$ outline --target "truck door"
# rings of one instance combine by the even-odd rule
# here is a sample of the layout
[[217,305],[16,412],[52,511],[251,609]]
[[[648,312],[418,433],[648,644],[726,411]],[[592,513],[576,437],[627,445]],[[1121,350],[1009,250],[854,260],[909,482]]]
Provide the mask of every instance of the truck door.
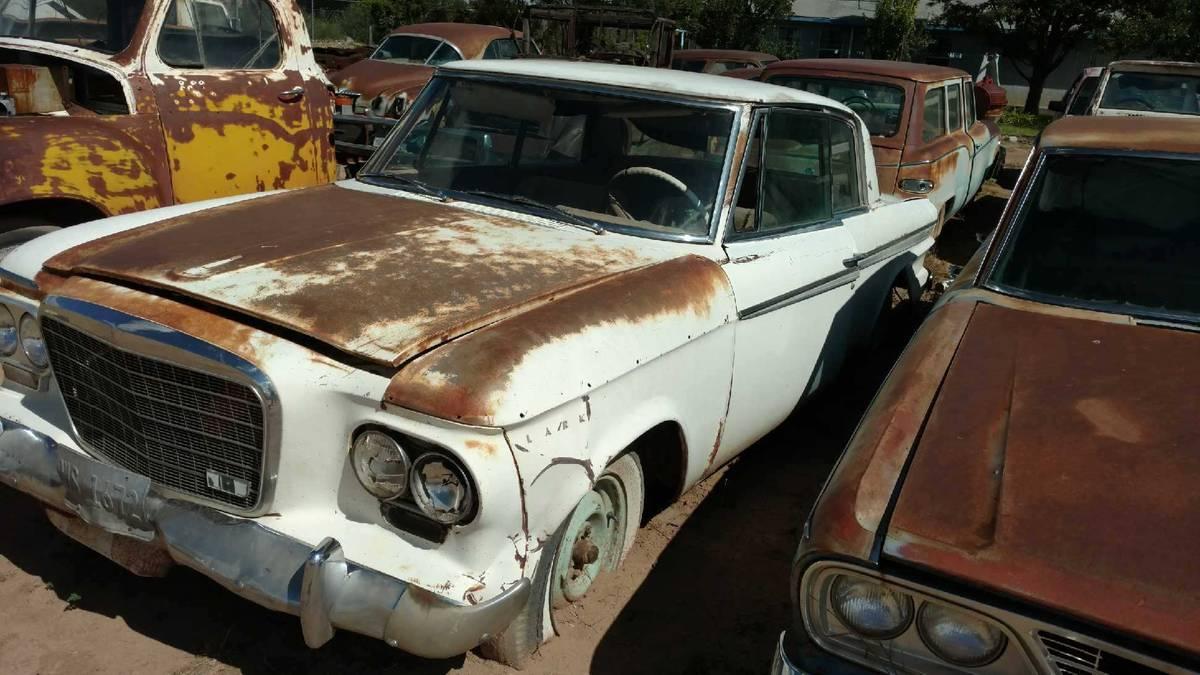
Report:
[[256,191],[309,186],[330,180],[324,161],[319,133],[306,98],[325,95],[323,83],[306,76],[301,69],[295,32],[302,29],[302,22],[289,15],[295,10],[279,0],[172,0],[157,11],[158,35],[147,47],[146,66],[159,107],[176,201],[186,202]]

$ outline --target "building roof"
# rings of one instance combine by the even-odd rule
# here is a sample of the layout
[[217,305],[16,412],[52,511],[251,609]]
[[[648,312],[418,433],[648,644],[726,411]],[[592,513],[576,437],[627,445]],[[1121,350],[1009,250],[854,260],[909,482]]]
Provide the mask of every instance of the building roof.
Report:
[[485,73],[556,80],[577,84],[581,83],[732,102],[800,104],[849,111],[846,107],[830,99],[794,89],[748,80],[675,70],[612,64],[545,59],[458,61],[441,66],[441,70],[450,73],[458,72]]
[[764,61],[777,61],[778,57],[766,53],[754,51],[729,49],[681,49],[673,51],[673,60],[742,60],[763,62]]
[[954,78],[969,77],[968,73],[959,69],[926,64],[882,60],[829,58],[831,59],[801,59],[781,61],[767,65],[765,69],[768,73],[778,70],[790,70],[800,68],[808,70],[854,74],[876,75],[922,82],[936,82]]
[[1071,148],[1144,152],[1165,152],[1200,155],[1200,119],[1121,116],[1070,116],[1055,122],[1045,129],[1039,143],[1041,148]]

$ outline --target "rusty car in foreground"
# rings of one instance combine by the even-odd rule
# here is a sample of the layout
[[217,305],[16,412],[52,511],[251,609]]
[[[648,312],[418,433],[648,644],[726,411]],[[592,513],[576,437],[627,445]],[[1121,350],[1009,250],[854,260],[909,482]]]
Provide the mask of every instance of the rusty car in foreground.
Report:
[[647,504],[666,504],[783,421],[802,398],[829,382],[854,344],[868,339],[894,285],[920,292],[935,210],[924,200],[902,202],[878,195],[867,134],[858,117],[834,101],[785,88],[696,74],[605,64],[523,60],[465,61],[443,67],[356,181],[256,197],[191,213],[134,214],[73,228],[32,241],[5,258],[0,327],[4,387],[0,387],[0,480],[46,502],[53,522],[73,537],[140,574],[163,574],[173,564],[187,564],[251,601],[298,616],[306,643],[319,648],[340,627],[429,658],[457,655],[483,642],[491,656],[518,665],[554,630],[554,618],[629,552]]
[[327,82],[313,59],[303,19],[293,0],[206,0],[155,0],[66,3],[49,0],[0,1],[0,177],[0,250],[54,229],[112,215],[251,192],[318,185],[335,178],[331,100]]
[[992,98],[982,87],[977,87],[969,74],[961,70],[924,64],[858,59],[805,59],[774,62],[758,71],[739,71],[734,76],[792,87],[838,100],[861,116],[871,133],[881,191],[903,197],[926,197],[941,211],[934,236],[939,235],[945,222],[958,213],[1003,166],[1005,153],[998,124],[987,116],[985,107]]
[[1200,672],[1200,496],[1200,436],[1196,413],[1200,403],[1200,193],[1200,120],[1069,117],[1045,129],[997,229],[926,319],[877,394],[806,521],[792,571],[793,622],[780,641],[774,673],[921,673],[1145,675]]

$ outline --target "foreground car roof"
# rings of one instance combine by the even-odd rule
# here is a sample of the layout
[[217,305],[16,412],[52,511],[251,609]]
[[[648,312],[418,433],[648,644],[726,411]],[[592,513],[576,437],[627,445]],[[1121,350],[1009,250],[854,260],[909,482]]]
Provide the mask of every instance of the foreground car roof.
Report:
[[573,83],[643,90],[649,92],[736,102],[798,104],[850,111],[845,106],[826,98],[789,88],[752,81],[682,71],[600,63],[589,63],[543,59],[459,61],[441,67],[448,73],[465,72],[550,79]]
[[1188,154],[1200,154],[1200,119],[1139,117],[1070,116],[1053,123],[1043,133],[1039,144],[1044,148],[1075,148],[1105,150],[1120,150],[1138,152],[1164,152]]
[[919,63],[864,59],[796,59],[773,63],[764,68],[768,71],[801,68],[831,72],[878,75],[923,82],[935,82],[966,76],[965,71],[953,68]]

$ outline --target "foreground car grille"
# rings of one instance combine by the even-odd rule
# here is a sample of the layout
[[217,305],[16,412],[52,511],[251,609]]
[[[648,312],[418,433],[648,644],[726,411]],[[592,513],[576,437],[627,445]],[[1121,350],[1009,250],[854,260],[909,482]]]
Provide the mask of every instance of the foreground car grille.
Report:
[[1037,636],[1046,652],[1051,665],[1059,675],[1161,675],[1167,672],[1154,667],[1142,664],[1076,639],[1044,631],[1038,631]]
[[153,482],[178,491],[242,509],[256,506],[261,490],[264,449],[263,404],[252,387],[202,372],[121,350],[61,322],[45,316],[42,327],[54,372],[78,436],[95,452],[120,467],[149,477]]

